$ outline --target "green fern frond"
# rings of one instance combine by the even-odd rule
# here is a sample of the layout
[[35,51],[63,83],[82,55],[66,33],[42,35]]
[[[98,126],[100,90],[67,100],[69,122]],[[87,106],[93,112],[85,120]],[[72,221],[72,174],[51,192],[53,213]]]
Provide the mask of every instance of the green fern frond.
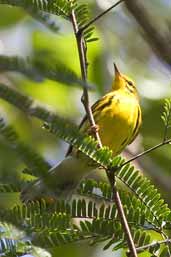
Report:
[[36,74],[36,70],[34,70],[29,61],[27,61],[20,57],[14,56],[8,56],[0,55],[0,71],[2,72],[6,72],[10,71],[19,72],[33,80],[38,81],[40,80],[40,75],[38,74]]
[[[54,62],[53,56],[51,59],[47,54],[47,58],[42,60],[41,55],[39,55],[32,60],[32,64],[33,66],[41,76],[47,78],[51,80],[58,81],[67,85],[77,85],[89,87],[91,88],[93,86],[88,82],[86,83],[80,79],[76,73],[70,69],[63,63],[60,61],[58,61],[58,64],[55,60]],[[45,52],[44,54],[44,58],[45,56]]]
[[17,184],[0,184],[0,193],[12,193],[21,192],[21,184],[19,185],[20,184],[15,185]]
[[[135,243],[135,247],[141,247],[150,243],[151,239],[151,236],[146,232],[139,229],[136,229],[131,231],[134,242]],[[124,240],[120,242],[114,245],[116,246],[113,247],[113,251],[115,251],[121,248],[125,248],[126,247],[126,243]],[[106,246],[104,247],[105,251],[107,249],[114,243],[113,240],[110,240]]]
[[[96,244],[100,242],[108,240],[107,244],[105,245],[104,250],[108,249],[111,245],[115,244],[114,250],[124,248],[126,248],[126,243],[123,232],[119,221],[116,226],[116,224],[112,222],[102,221],[99,219],[92,222],[86,221],[80,223],[80,227],[76,226],[74,230],[70,229],[64,232],[50,232],[48,229],[36,234],[33,243],[46,248],[53,248],[61,245],[85,240],[90,242],[90,246]],[[138,230],[139,234],[133,231],[133,237],[136,241],[136,246],[138,247],[143,245],[149,243],[151,237],[146,232]]]
[[18,92],[0,83],[0,97],[6,100],[10,103],[14,105],[29,115],[36,117],[46,122],[50,132],[55,134],[70,144],[74,145],[75,147],[89,157],[94,161],[105,168],[113,167],[117,166],[122,163],[123,159],[119,156],[113,159],[112,151],[107,148],[109,147],[104,147],[99,150],[97,146],[98,144],[92,137],[82,134],[79,129],[68,120],[66,120],[53,113],[46,110],[46,109],[35,104],[34,101]]
[[[109,240],[105,247],[106,250],[111,244],[117,243],[117,249],[126,247],[126,242],[124,234],[116,208],[114,204],[105,206],[103,205],[99,206],[94,202],[91,201],[87,202],[83,199],[81,200],[74,200],[70,203],[64,201],[51,204],[46,204],[45,201],[36,202],[32,202],[27,205],[17,206],[10,210],[1,211],[0,213],[1,219],[7,222],[11,222],[21,229],[24,228],[28,235],[34,233],[32,243],[45,247],[52,247],[71,242],[76,242],[79,240],[91,239],[91,244],[95,244],[99,242]],[[132,231],[137,247],[149,242],[150,236],[142,229],[140,229],[141,224],[136,221],[134,223],[133,218],[127,220],[131,225]],[[71,218],[76,218],[81,219],[80,223],[76,225],[77,224],[71,222]],[[139,227],[138,232],[135,228]]]
[[17,241],[16,241],[12,239],[7,238],[4,238],[0,239],[0,254],[2,254],[6,256],[9,256],[10,253],[10,256],[14,256],[15,253],[16,255],[16,249]]
[[[123,231],[120,222],[116,222],[108,221],[100,219],[96,219],[91,222],[89,221],[81,221],[79,226],[74,225],[74,229],[69,229],[64,232],[51,232],[47,229],[36,235],[34,239],[34,244],[38,244],[48,248],[79,241],[84,240],[88,240],[92,246],[93,245],[98,243],[109,240],[104,247],[104,250],[108,249],[110,246],[115,244],[113,250],[117,250],[122,248],[126,248],[127,246]],[[136,246],[139,247],[144,245],[150,242],[151,238],[149,234],[144,231],[139,230],[137,231],[132,231],[133,237],[136,243]]]
[[[89,22],[90,18],[90,16],[89,9],[87,4],[77,4],[79,5],[75,6],[74,11],[75,11],[76,19],[78,24],[78,28],[80,29]],[[85,30],[84,30],[83,34],[84,38],[87,43],[92,41],[99,40],[96,38],[92,38],[92,37],[94,30],[94,26],[91,26],[89,27]]]
[[156,241],[150,242],[150,244],[147,243],[143,246],[138,247],[137,249],[137,253],[142,253],[140,252],[146,251],[148,250],[152,257],[170,257],[171,244],[170,239],[164,239],[166,240]]
[[57,232],[59,231],[54,232],[50,232],[48,229],[44,229],[46,230],[40,232],[35,235],[32,242],[33,244],[47,249],[52,248],[56,248],[54,247],[60,246],[65,244],[74,243],[86,240],[93,238],[93,234],[92,237],[90,234],[90,236],[86,234],[85,236],[78,231],[76,230],[69,229],[63,232]]
[[164,109],[161,117],[163,121],[165,126],[170,127],[171,125],[171,99],[165,99],[164,105],[163,108]]
[[[63,139],[67,142],[73,145],[79,150],[90,158],[98,164],[106,169],[118,166],[124,163],[125,160],[119,156],[113,158],[112,153],[107,147],[105,147],[98,149],[96,141],[92,138],[88,136],[82,134],[74,125],[67,121],[61,118],[56,115],[49,112],[42,107],[33,107],[33,102],[26,97],[11,89],[3,85],[0,85],[0,96],[21,109],[22,110],[29,114],[45,121],[48,123],[49,131],[55,134]],[[167,206],[161,198],[160,195],[153,185],[151,185],[150,181],[144,177],[142,174],[131,165],[128,164],[119,169],[115,171],[116,176],[145,204],[151,211],[158,222],[158,225],[161,226],[163,220],[167,220],[169,217],[170,211]]]
[[[0,0],[0,4],[6,4],[18,7],[22,7],[23,8],[27,11],[32,13],[42,11],[60,16],[61,16],[66,19],[70,19],[71,11],[71,5],[70,1],[64,0],[56,0],[58,1],[52,0],[47,0],[49,1],[43,0],[35,0],[37,1],[31,0],[4,0]],[[77,4],[77,2],[76,1],[72,1],[72,8],[75,12],[78,25],[79,29],[80,28],[87,24],[90,18],[89,17],[89,10],[87,4]],[[97,38],[91,38],[94,30],[94,26],[91,26],[84,30],[83,34],[86,42],[89,42],[97,40]],[[40,19],[40,16],[33,15],[35,16],[33,17]],[[43,20],[45,20],[44,17]]]
[[[89,22],[90,16],[88,6],[87,4],[77,4],[77,2],[76,1],[72,1],[72,7],[70,1],[64,0],[56,0],[58,1],[52,0],[47,0],[49,1],[43,0],[35,0],[37,1],[31,0],[13,0],[0,0],[0,4],[6,4],[18,7],[21,7],[25,9],[29,13],[33,14],[33,16],[33,17],[46,23],[47,25],[47,17],[41,15],[41,13],[40,12],[40,16],[38,12],[41,11],[57,15],[70,20],[71,10],[74,9],[79,29],[80,28],[81,28]],[[97,40],[97,38],[92,38],[93,30],[94,32],[94,28],[95,27],[91,26],[84,30],[83,35],[86,42],[89,42]],[[54,31],[54,26],[50,25],[50,26]],[[38,15],[35,15],[34,16],[34,12],[36,14],[37,11]]]
[[45,161],[43,157],[39,155],[39,154],[19,140],[19,138],[13,127],[9,125],[7,125],[3,118],[0,118],[0,135],[3,136],[9,144],[12,149],[16,149],[14,150],[19,154],[20,158],[24,161],[28,168],[30,168],[32,171],[32,175],[37,176],[42,176],[48,173],[46,172],[51,168],[50,164]]
[[5,72],[10,71],[19,72],[31,79],[37,82],[42,82],[43,79],[47,78],[51,80],[58,81],[67,85],[72,85],[87,86],[92,87],[92,85],[88,83],[83,82],[77,75],[77,74],[70,69],[64,64],[63,63],[53,64],[53,60],[48,61],[44,62],[41,59],[37,58],[33,59],[35,60],[28,59],[26,60],[20,57],[14,56],[12,57],[0,55],[0,71],[4,71]]
[[133,233],[133,239],[135,243],[136,247],[140,247],[150,243],[151,238],[149,234],[144,231],[138,230],[134,230]]
[[[137,221],[137,224],[147,227],[154,228],[157,230],[161,228],[163,224],[170,220],[171,211],[160,197],[160,195],[151,183],[143,177],[141,181],[143,186],[139,185],[135,191],[134,185],[132,188],[131,184],[127,184],[128,188],[129,188],[133,191],[134,195],[126,194],[126,197],[123,192],[120,192],[123,205],[128,207],[126,211],[128,220],[131,222]],[[96,197],[112,202],[112,192],[111,188],[107,183],[101,182],[97,182],[93,180],[88,180],[82,182],[78,190],[80,194],[86,195],[92,197]],[[123,178],[119,177],[116,173],[116,176],[122,180],[122,182],[126,183]],[[147,192],[143,191],[146,185]],[[97,196],[97,191],[99,193]]]
[[66,229],[70,228],[70,215],[64,212],[58,212],[55,207],[50,205],[46,205],[45,201],[41,200],[43,201],[35,202],[31,202],[28,204],[18,205],[11,209],[5,210],[1,210],[0,212],[1,220],[7,222],[8,222],[14,225],[20,229],[24,229],[25,231],[28,235],[33,232],[37,232],[46,228],[47,228],[51,231],[63,231]]
[[127,164],[119,170],[116,171],[116,176],[139,198],[141,202],[143,202],[146,207],[149,208],[153,216],[157,220],[158,224],[158,226],[162,226],[163,219],[165,221],[169,220],[170,212],[171,212],[167,205],[164,202],[157,190],[146,177],[145,177],[137,170],[131,165]]
[[49,1],[43,0],[4,0],[0,0],[0,4],[5,4],[18,7],[21,7],[27,10],[38,11],[42,11],[54,14],[60,16],[64,17],[64,18],[68,19],[70,14],[70,6],[69,1],[65,0],[56,0],[58,1],[52,0],[47,0]]
[[[74,200],[70,203],[62,201],[59,201],[55,203],[47,203],[43,200],[36,202],[30,202],[26,205],[24,204],[19,206],[15,206],[13,209],[7,210],[0,212],[2,219],[6,222],[13,222],[11,223],[20,227],[20,228],[27,227],[29,231],[32,230],[36,231],[42,228],[48,228],[52,230],[63,230],[71,227],[70,218],[79,219],[83,219],[96,220],[100,219],[101,220],[113,222],[116,220],[118,223],[119,219],[115,204],[110,204],[98,206],[97,207],[96,202],[90,201],[86,202],[84,198],[81,200]],[[131,218],[127,221],[135,227],[138,226],[143,228],[144,224],[140,218],[137,222]]]
[[71,222],[71,218],[93,218],[93,214],[97,213],[97,207],[96,209],[95,204],[91,203],[91,217],[89,212],[88,214],[88,209],[90,212],[90,204],[88,204],[83,200],[77,200],[79,201],[74,200],[71,204],[63,201],[55,203],[51,203],[45,204],[47,203],[43,200],[35,202],[29,202],[26,206],[25,204],[16,206],[12,209],[6,210],[0,210],[1,221],[9,222],[21,229],[26,228],[28,233],[33,232],[39,231],[41,229],[49,228],[49,230],[54,231],[59,230],[57,231],[68,229],[72,227]]
[[47,13],[40,11],[31,11],[30,9],[29,13],[31,16],[39,22],[41,23],[53,32],[57,33],[59,31],[59,27],[55,21],[55,19],[54,21],[49,13]]
[[[165,246],[163,247],[161,252],[160,255],[157,256],[161,257],[170,257],[170,253],[171,249],[170,243],[169,242],[168,246]],[[168,252],[168,248],[169,246],[169,250]],[[158,253],[157,250],[156,252]],[[155,255],[154,254],[154,256],[155,256]]]
[[171,125],[171,98],[169,99],[165,99],[164,105],[164,109],[162,114],[161,117],[162,121],[163,119],[164,125],[164,133],[163,140],[164,142],[167,138],[169,129],[170,129]]
[[22,256],[26,253],[30,253],[31,249],[31,244],[27,242],[21,241],[23,240],[18,241],[11,238],[2,237],[0,240],[0,254],[1,256],[10,257]]
[[[90,201],[88,202],[83,199],[81,200],[75,200],[71,203],[65,202],[63,201],[50,204],[46,204],[43,200],[39,202],[32,202],[27,205],[17,206],[11,210],[1,211],[0,214],[3,220],[11,222],[21,229],[23,229],[29,234],[35,233],[31,243],[46,248],[61,246],[61,245],[84,240],[90,240],[91,245],[108,240],[104,248],[107,249],[113,245],[115,245],[112,250],[116,250],[127,247],[126,240],[120,222],[116,208],[114,204],[105,206],[103,205],[99,206],[94,202]],[[130,223],[133,237],[136,247],[140,247],[149,244],[151,240],[150,234],[148,234],[148,228],[142,226],[143,229],[140,229],[141,224],[140,217],[142,213],[138,212],[137,206],[130,196],[131,205],[133,205],[134,209],[137,213],[137,218],[133,215],[128,215],[127,211],[133,212],[133,208],[125,209],[127,215],[128,223]],[[80,223],[76,225],[71,222],[71,218],[77,218],[81,219]],[[126,197],[125,202],[123,201],[124,207],[126,202]],[[126,203],[131,207],[130,202]]]

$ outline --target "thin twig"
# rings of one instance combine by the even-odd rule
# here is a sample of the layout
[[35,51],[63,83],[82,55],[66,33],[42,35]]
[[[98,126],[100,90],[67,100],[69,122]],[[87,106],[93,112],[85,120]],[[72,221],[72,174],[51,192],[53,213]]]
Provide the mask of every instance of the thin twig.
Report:
[[[114,182],[115,178],[115,175],[110,172],[106,171],[107,176],[113,192],[113,196],[119,215],[120,220],[127,239],[128,247],[132,257],[137,257],[136,249],[134,243],[130,230],[125,214],[123,208],[119,194],[116,188],[116,186]],[[84,42],[83,35],[82,31],[79,31],[79,30],[74,10],[72,10],[71,17],[71,22],[72,22],[75,35],[78,49],[82,79],[86,82],[87,78],[86,63],[86,53],[84,47]],[[95,138],[98,142],[98,147],[101,148],[102,146],[101,140],[98,131],[97,131],[95,122],[91,108],[89,102],[89,98],[87,88],[88,87],[84,86],[83,91],[83,96],[82,100],[86,113],[94,134]],[[105,12],[106,14],[109,10]],[[102,16],[100,14],[99,18]],[[120,0],[118,3],[121,2]],[[88,27],[90,24],[89,22]]]
[[[72,22],[75,35],[78,49],[80,64],[82,79],[86,82],[86,81],[87,79],[86,63],[86,59],[85,55],[83,38],[82,33],[78,34],[78,26],[74,10],[72,10],[71,17],[71,22]],[[95,129],[92,129],[95,138],[98,142],[99,147],[102,147],[102,145],[100,137],[96,128],[96,125],[94,119],[89,101],[88,91],[87,90],[86,83],[83,89],[83,95],[82,100],[87,116],[88,119],[90,123],[90,126]]]
[[91,20],[89,22],[79,29],[78,33],[82,33],[84,31],[94,23],[110,11],[124,1],[125,0],[121,0],[117,2],[103,12],[101,13]]
[[111,185],[113,195],[113,199],[116,205],[121,223],[125,233],[125,235],[127,239],[128,246],[129,252],[130,253],[132,257],[137,257],[137,253],[133,239],[131,233],[127,220],[120,197],[119,192],[117,191],[115,178],[114,174],[111,174],[109,170],[109,174],[107,171],[107,174],[109,181]]
[[146,154],[151,152],[157,149],[158,148],[159,148],[167,144],[171,144],[171,139],[167,139],[169,140],[166,140],[150,148],[139,154],[138,154],[132,158],[125,162],[117,168],[121,168],[127,164],[139,158],[144,155],[146,155]]
[[151,243],[137,248],[136,249],[138,253],[143,251],[151,247],[152,247],[163,244],[171,244],[171,239],[167,239],[165,240],[154,242]]

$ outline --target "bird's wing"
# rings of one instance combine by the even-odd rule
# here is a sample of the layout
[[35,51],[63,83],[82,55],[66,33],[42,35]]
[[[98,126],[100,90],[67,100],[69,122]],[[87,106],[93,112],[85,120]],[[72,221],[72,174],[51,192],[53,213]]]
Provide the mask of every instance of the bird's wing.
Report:
[[[81,121],[79,127],[80,130],[83,126],[83,125],[87,123],[87,115],[85,115]],[[73,147],[74,146],[70,145],[67,151],[65,156],[67,157],[68,156],[72,153]],[[95,102],[91,108],[92,108],[92,111],[96,109],[100,102],[100,98],[99,100]]]
[[88,166],[87,167],[87,163],[73,156],[69,156],[62,160],[58,165],[54,167],[48,172],[47,176],[37,179],[37,180],[30,183],[22,190],[21,195],[21,199],[23,202],[27,202],[44,198],[48,198],[48,197],[60,199],[65,199],[65,200],[72,195],[72,191],[75,190],[80,181],[86,174],[92,170],[92,167]]
[[135,125],[132,136],[130,140],[129,144],[131,144],[137,136],[139,132],[140,127],[142,122],[142,118],[140,106],[137,106],[137,117]]
[[[106,95],[101,98],[94,103],[91,108],[93,113],[94,114],[99,111],[103,109],[105,106],[110,104],[110,102],[113,98],[113,93],[109,98],[108,95]],[[84,132],[86,131],[89,125],[87,117],[87,115],[85,115],[82,120],[79,126],[80,127],[78,128]],[[66,157],[68,156],[72,153],[73,147],[74,146],[70,145],[67,151],[66,156]]]

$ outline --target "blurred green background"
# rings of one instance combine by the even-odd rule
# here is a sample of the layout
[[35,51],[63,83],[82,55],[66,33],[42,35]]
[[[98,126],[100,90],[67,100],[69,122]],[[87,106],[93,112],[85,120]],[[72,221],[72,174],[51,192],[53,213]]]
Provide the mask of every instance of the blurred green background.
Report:
[[[135,80],[140,95],[143,114],[143,125],[140,134],[137,139],[124,153],[131,158],[132,154],[138,153],[160,142],[162,138],[164,127],[160,117],[163,109],[164,98],[171,98],[171,89],[170,72],[169,67],[157,57],[146,40],[143,33],[132,16],[128,12],[122,3],[121,4],[97,22],[95,33],[99,40],[88,44],[88,80],[94,84],[94,88],[90,92],[90,97],[92,103],[102,95],[109,90],[114,75],[113,66],[113,61],[117,64],[121,72],[129,76]],[[1,5],[0,12],[0,54],[12,56],[16,55],[25,57],[29,56],[31,57],[36,56],[42,53],[47,53],[41,55],[42,60],[51,63],[51,60],[58,62],[60,60],[80,75],[79,63],[77,50],[72,28],[70,23],[59,17],[52,15],[51,19],[55,22],[59,29],[57,33],[53,33],[40,23],[29,16],[22,9]],[[84,110],[80,100],[82,93],[81,88],[66,85],[52,81],[46,80],[39,82],[33,82],[22,75],[15,73],[0,73],[1,82],[14,86],[24,93],[31,96],[38,102],[44,105],[51,110],[55,111],[64,117],[68,117],[78,124],[84,114]],[[20,135],[21,139],[40,153],[53,165],[63,159],[68,145],[42,129],[43,124],[39,121],[25,117],[22,113],[2,100],[0,100],[0,108],[1,116],[11,123]],[[171,201],[170,197],[171,189],[171,146],[165,146],[140,159],[136,163],[145,174],[155,183],[171,207]],[[23,164],[18,155],[7,145],[2,137],[0,137],[0,174],[1,182],[13,182],[14,178],[20,177],[23,168]],[[83,244],[62,247],[58,248],[53,251],[53,256],[63,256],[67,257],[86,256],[114,256],[110,250],[103,252],[102,247],[92,248],[82,243]],[[155,18],[156,26],[161,26],[164,30],[171,21],[170,13],[171,9],[171,5],[170,0],[151,0],[146,2],[146,6],[152,13]],[[90,12],[92,17],[109,7],[114,1],[89,0]],[[122,256],[119,251],[115,256]]]

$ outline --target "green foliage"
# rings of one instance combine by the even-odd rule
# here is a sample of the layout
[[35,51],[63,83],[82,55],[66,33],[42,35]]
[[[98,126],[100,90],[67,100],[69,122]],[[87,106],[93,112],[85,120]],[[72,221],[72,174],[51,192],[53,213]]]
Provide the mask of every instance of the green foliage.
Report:
[[21,192],[22,187],[20,183],[20,185],[16,184],[18,185],[14,184],[0,184],[0,193],[8,193],[17,192]]
[[[121,248],[126,247],[126,243],[123,230],[119,221],[119,217],[115,205],[111,203],[106,206],[104,204],[100,205],[96,205],[96,202],[83,200],[74,200],[70,203],[66,202],[58,202],[50,204],[46,204],[45,201],[36,202],[32,202],[27,205],[17,206],[10,210],[3,211],[0,213],[1,219],[7,222],[11,222],[20,228],[24,228],[28,235],[34,232],[34,237],[32,242],[38,246],[51,247],[71,242],[75,242],[82,239],[91,239],[91,245],[99,242],[109,240],[104,248],[106,249],[117,242],[117,247],[116,244],[114,250]],[[135,221],[134,217],[130,215],[128,219],[132,227],[132,230],[137,246],[141,246],[150,242],[150,236],[143,230],[143,226],[139,221]],[[81,220],[79,224],[71,221],[71,218]],[[121,197],[125,197],[123,193]],[[130,211],[125,207],[127,211]],[[134,228],[140,228],[137,230]]]
[[0,134],[5,140],[5,141],[9,143],[10,147],[18,153],[19,157],[23,160],[27,167],[31,170],[31,174],[35,176],[42,176],[46,174],[47,174],[47,172],[51,167],[42,157],[27,145],[22,142],[20,142],[19,138],[12,126],[6,124],[3,118],[0,118]]
[[[89,9],[87,4],[80,4],[75,7],[77,8],[74,8],[75,13],[77,22],[78,24],[78,28],[81,29],[89,22],[90,18],[89,19],[90,14],[89,13]],[[96,41],[98,39],[96,38],[92,38],[92,35],[94,30],[94,26],[91,26],[89,27],[83,31],[83,35],[85,40],[88,44],[88,42]]]
[[[168,253],[168,246],[165,246],[162,250],[159,256],[160,257],[169,257],[170,255],[170,250]],[[156,256],[158,256],[157,253]],[[155,256],[155,255],[154,254],[154,256]]]
[[[130,222],[136,221],[143,226],[147,228],[148,227],[152,229],[159,230],[168,222],[170,222],[170,217],[171,213],[170,210],[161,198],[159,193],[157,193],[157,189],[145,178],[141,175],[141,182],[137,188],[138,192],[132,188],[131,183],[126,184],[126,180],[125,182],[123,177],[122,181],[128,186],[128,188],[132,190],[134,197],[128,193],[125,197],[124,193],[122,196],[122,202],[124,206],[127,206],[127,211],[128,219],[132,219]],[[103,198],[107,201],[112,202],[112,194],[111,187],[107,184],[103,182],[97,182],[93,180],[87,180],[82,182],[79,189],[79,193],[85,195],[89,196],[93,196]],[[139,179],[139,175],[137,174],[136,180],[140,182]],[[144,191],[145,185],[146,185],[147,192]],[[97,192],[101,192],[97,196]],[[119,175],[115,175],[118,177],[119,179]]]
[[30,64],[23,59],[23,58],[15,56],[12,57],[0,55],[0,68],[1,72],[6,71],[11,71],[20,72],[25,75],[32,79],[35,79],[36,81],[36,76],[35,78],[36,73],[33,70]]
[[[126,247],[126,239],[119,220],[119,215],[114,204],[110,201],[100,205],[95,202],[97,201],[87,201],[83,200],[74,200],[70,202],[59,201],[55,203],[47,203],[43,200],[38,202],[31,202],[27,205],[17,206],[10,210],[1,211],[0,214],[2,220],[14,224],[21,229],[24,229],[28,236],[34,233],[34,237],[32,238],[31,243],[46,248],[53,248],[60,245],[83,240],[89,240],[90,244],[93,245],[105,241],[104,251],[114,244],[113,250],[115,250]],[[121,194],[121,198],[124,205],[124,209],[127,215],[128,222],[131,226],[133,238],[137,247],[141,247],[150,243],[151,239],[145,213],[144,206],[131,195],[126,194],[122,192]],[[156,249],[153,246],[153,253]]]
[[136,170],[132,165],[128,164],[121,168],[116,174],[117,177],[130,189],[131,189],[134,194],[139,198],[141,202],[143,202],[146,207],[150,210],[151,214],[151,216],[149,213],[149,218],[153,220],[153,218],[157,224],[158,222],[158,226],[161,227],[163,223],[163,220],[167,220],[169,218],[170,210],[168,207],[161,198],[160,194],[159,194],[157,189],[153,186],[149,180],[141,174],[140,175],[140,171]]
[[30,14],[31,14],[33,18],[37,20],[37,21],[41,23],[53,32],[56,33],[59,31],[59,27],[55,21],[54,21],[49,13],[46,13],[42,11],[30,11],[32,10],[28,11],[29,13]]
[[30,0],[13,0],[0,0],[0,4],[6,4],[14,6],[21,7],[27,10],[27,9],[33,11],[42,11],[50,13],[61,16],[68,19],[68,18],[70,14],[70,5],[69,1],[65,0],[56,0],[58,1],[52,0],[47,0],[49,1],[43,0],[36,0],[38,1]]
[[[76,74],[63,63],[53,63],[53,59],[50,59],[52,60],[46,62],[42,62],[40,58],[34,58],[34,60],[28,59],[27,60],[20,57],[15,56],[11,57],[0,55],[0,70],[3,71],[10,71],[19,72],[23,74],[29,78],[36,81],[40,82],[45,78],[63,83],[64,83],[69,86],[72,85],[77,85],[84,86],[85,84]],[[87,82],[86,87],[88,84]]]
[[43,107],[36,105],[32,99],[27,97],[16,91],[0,83],[0,97],[6,100],[10,103],[14,105],[27,114],[38,118],[46,122],[44,125],[45,128],[48,128],[49,132],[55,134],[60,137],[67,142],[74,146],[94,161],[106,169],[117,166],[123,162],[123,160],[120,156],[113,158],[112,151],[107,148],[109,147],[103,147],[99,150],[97,146],[98,144],[92,137],[82,134],[79,129],[68,120],[63,119],[63,118],[58,116],[58,115],[48,111]]
[[171,126],[171,99],[165,99],[164,108],[163,112],[161,117],[164,123],[165,128],[164,137],[164,141],[167,138],[168,130]]
[[2,238],[4,239],[0,239],[0,253],[6,256],[10,256],[12,257],[16,256],[17,252],[16,248],[17,242],[14,240],[6,238]]
[[[117,177],[130,189],[134,192],[137,196],[147,207],[153,211],[153,216],[156,217],[160,225],[164,217],[166,218],[170,212],[166,205],[160,199],[160,195],[148,179],[143,176],[132,165],[128,164],[124,166],[120,169],[119,166],[124,163],[124,159],[120,157],[112,158],[112,152],[106,147],[100,148],[102,149],[97,149],[97,142],[92,139],[91,137],[83,135],[76,127],[69,122],[47,111],[42,107],[36,107],[32,108],[34,105],[32,101],[26,97],[13,90],[1,85],[0,88],[3,88],[4,92],[2,96],[2,90],[0,90],[0,95],[12,103],[17,105],[22,103],[22,107],[26,113],[30,114],[39,118],[47,122],[48,130],[53,133],[65,140],[69,143],[73,145],[83,153],[101,166],[107,169],[111,169],[111,167],[118,167],[115,172]],[[9,98],[9,94],[14,96]],[[21,110],[21,106],[16,106],[19,107]],[[17,101],[18,98],[21,101]]]
[[[78,149],[99,165],[112,171],[113,167],[116,176],[130,189],[138,199],[125,197],[122,200],[127,214],[127,218],[133,228],[132,224],[135,223],[135,229],[132,229],[133,236],[138,246],[140,246],[150,241],[148,233],[146,235],[146,229],[153,229],[159,231],[163,228],[166,223],[170,223],[170,211],[167,206],[161,198],[155,187],[143,176],[132,165],[128,164],[119,169],[119,165],[124,164],[124,159],[120,157],[112,158],[112,152],[107,148],[98,149],[96,141],[90,137],[82,134],[74,125],[58,116],[46,110],[42,107],[36,106],[31,99],[1,84],[0,87],[0,96],[21,109],[28,114],[39,118],[48,123],[44,125],[52,133],[60,137],[76,147]],[[72,216],[86,217],[91,214],[97,218],[90,224],[83,221],[80,225],[82,229],[77,231],[78,233],[69,230],[69,234],[63,231],[61,242],[66,243],[76,240],[85,238],[84,232],[89,228],[87,236],[93,236],[89,233],[98,234],[98,236],[91,242],[97,242],[103,240],[109,239],[109,241],[105,247],[106,250],[112,243],[120,242],[113,249],[125,247],[126,243],[124,239],[124,233],[117,218],[115,223],[115,219],[117,216],[114,209],[102,206],[99,211],[91,202],[86,209],[86,203],[77,201],[79,203],[72,203],[76,205],[69,214],[69,218],[72,212]],[[28,220],[27,227],[29,231],[38,226],[38,231],[40,228],[40,224],[42,224],[42,228],[50,226],[50,225],[43,223],[51,220],[51,218],[43,215],[38,215],[33,212],[33,216]],[[37,245],[41,240],[45,240],[46,236],[55,246],[55,241],[58,246],[61,236],[62,235],[55,235],[51,228],[49,232],[46,228],[45,232],[38,233],[37,237],[34,238]],[[11,212],[13,213],[8,212],[10,216],[2,215],[11,221],[16,217],[17,217],[13,224],[26,224],[21,222],[22,217],[26,218],[23,214],[19,207]],[[101,189],[103,197],[108,198],[111,202],[112,196],[110,187],[105,184],[100,184],[99,188]],[[99,186],[94,181],[92,185],[90,182],[81,188],[83,193],[85,189],[89,193]],[[58,220],[60,220],[60,224],[67,224],[62,215],[57,215],[52,223],[57,227]],[[109,238],[114,232],[119,236],[114,239]],[[9,136],[7,132],[7,138],[14,138]],[[142,227],[142,231],[136,230]],[[111,218],[110,213],[114,214]],[[107,220],[103,221],[105,217]]]
[[[37,69],[37,71],[40,75],[52,80],[57,81],[64,83],[69,86],[74,84],[81,86],[87,86],[91,87],[91,85],[90,83],[86,83],[80,79],[77,75],[77,74],[67,67],[66,66],[65,64],[59,61],[57,63],[52,59],[54,58],[49,58],[49,56],[47,56],[47,58],[46,62],[43,62],[41,59],[41,53],[40,56],[39,56],[32,61],[34,69]],[[46,55],[46,53],[43,53],[43,55]]]
[[19,234],[18,236],[16,231],[15,236],[11,233],[12,226],[8,226],[10,225],[6,223],[1,223],[0,226],[0,255],[2,256],[11,257],[22,256],[26,253],[31,253],[32,247],[31,243],[28,241],[20,239],[21,240],[15,238],[19,238]]
[[[115,251],[121,248],[127,249],[127,242],[125,234],[120,221],[120,215],[113,201],[113,194],[109,185],[105,183],[92,180],[82,182],[78,191],[84,198],[80,199],[76,198],[68,202],[56,200],[48,196],[43,200],[18,205],[13,208],[0,210],[0,215],[2,222],[11,223],[21,230],[25,232],[30,239],[32,244],[45,248],[50,248],[73,242],[77,242],[83,240],[89,240],[91,245],[105,241],[104,251],[110,247]],[[171,211],[164,202],[157,190],[143,175],[130,164],[124,165],[125,161],[122,157],[118,156],[114,158],[111,150],[106,147],[98,148],[98,144],[92,137],[82,134],[77,127],[67,120],[37,104],[30,98],[7,86],[0,84],[0,97],[28,115],[42,120],[47,131],[66,141],[84,154],[94,167],[102,167],[126,185],[128,192],[121,191],[120,193],[122,202],[128,223],[130,225],[133,238],[136,248],[143,247],[149,251],[154,256],[170,256],[167,241],[162,249],[160,244],[148,246],[153,240],[149,231],[154,231],[163,237],[165,229],[170,228],[171,218]],[[50,13],[63,17],[73,23],[72,16],[74,12],[78,28],[78,32],[83,33],[85,43],[96,40],[96,38],[92,38],[93,26],[88,27],[84,30],[90,19],[89,10],[87,4],[78,4],[77,1],[57,0],[58,1],[50,0],[23,0],[0,0],[0,4],[5,4],[23,8],[37,20],[43,23],[53,31],[58,32],[58,26],[51,22]],[[88,86],[73,71],[60,62],[54,63],[53,58],[44,62],[36,56],[29,60],[25,60],[16,56],[14,57],[0,56],[0,67],[1,71],[16,71],[21,73],[33,80],[40,81],[46,78],[70,85],[77,84],[83,86]],[[48,171],[51,167],[45,160],[30,147],[20,141],[19,137],[11,125],[10,127],[1,117],[0,122],[0,134],[5,142],[17,153],[24,162],[26,166],[25,172],[40,178],[49,175]],[[30,251],[26,248],[27,244],[22,239],[13,241],[12,237],[7,238],[5,234],[1,233],[0,244],[0,254],[7,256],[17,256]],[[162,117],[165,127],[164,141],[166,139],[167,131],[171,125],[171,99],[165,101],[163,116]],[[0,196],[4,193],[23,192],[23,183],[19,185],[0,184]],[[159,249],[161,255],[157,255]]]
[[[56,32],[56,26],[53,24],[49,23],[49,17],[45,15],[44,15],[39,11],[43,11],[45,12],[54,14],[70,20],[72,10],[74,10],[76,17],[78,25],[79,30],[80,29],[85,26],[88,22],[90,18],[88,6],[87,4],[77,4],[77,1],[57,0],[59,1],[51,0],[47,1],[43,0],[32,1],[28,0],[21,1],[1,0],[0,0],[0,4],[9,4],[9,5],[21,7],[25,9],[30,13],[34,16],[33,17],[41,21],[47,25],[54,31]],[[93,38],[91,37],[93,33],[94,28],[95,27],[91,26],[86,29],[85,29],[83,33],[85,41],[89,42],[97,40],[97,38]]]
[[9,222],[21,229],[24,229],[25,231],[28,235],[34,232],[36,233],[40,231],[45,231],[43,230],[48,227],[49,231],[63,231],[69,228],[70,224],[70,217],[67,213],[55,211],[55,208],[50,209],[43,200],[42,202],[38,202],[30,203],[26,205],[19,206],[15,206],[13,209],[4,211],[1,212],[1,217],[3,221]]

